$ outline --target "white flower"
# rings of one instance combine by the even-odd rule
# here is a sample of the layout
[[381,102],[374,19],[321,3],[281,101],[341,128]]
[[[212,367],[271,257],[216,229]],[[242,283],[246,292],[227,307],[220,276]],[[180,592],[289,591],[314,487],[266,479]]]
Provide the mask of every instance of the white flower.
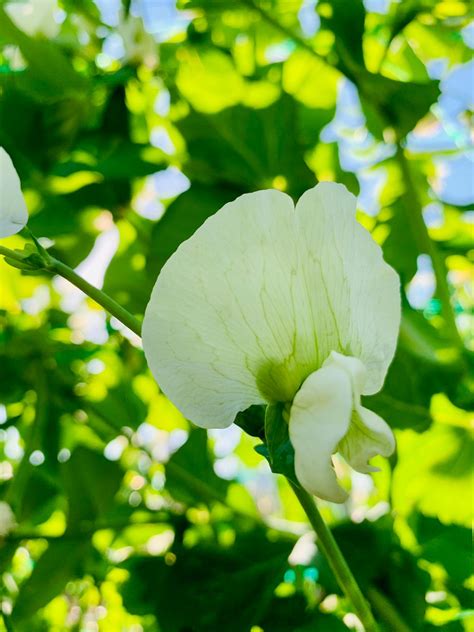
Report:
[[52,38],[56,37],[61,27],[55,19],[55,14],[58,10],[57,0],[31,0],[28,2],[11,2],[5,5],[5,9],[9,16],[18,28],[28,35],[31,36],[41,35],[47,38]]
[[0,501],[0,537],[4,537],[7,535],[17,526],[14,514],[9,504],[3,501]]
[[157,47],[157,43],[153,36],[145,30],[142,19],[128,14],[127,18],[121,19],[116,31],[122,38],[124,46],[125,54],[123,58],[124,62],[139,63],[143,63],[152,69],[158,64]]
[[28,215],[25,201],[21,190],[21,186],[19,178],[11,159],[4,149],[0,146],[0,238],[7,237],[19,232],[26,224],[28,220]]
[[166,395],[191,421],[204,428],[223,428],[233,423],[237,413],[253,404],[287,402],[289,409],[289,436],[295,451],[295,470],[300,484],[313,494],[340,503],[347,497],[337,481],[330,456],[339,451],[356,471],[371,472],[368,460],[376,454],[389,455],[395,447],[392,432],[382,419],[360,405],[360,394],[375,394],[381,387],[395,350],[400,318],[399,277],[384,261],[380,248],[355,218],[356,200],[341,184],[322,183],[303,194],[295,208],[289,195],[271,189],[241,196],[208,219],[192,238],[183,243],[162,269],[148,305],[143,326],[143,343],[149,366]]

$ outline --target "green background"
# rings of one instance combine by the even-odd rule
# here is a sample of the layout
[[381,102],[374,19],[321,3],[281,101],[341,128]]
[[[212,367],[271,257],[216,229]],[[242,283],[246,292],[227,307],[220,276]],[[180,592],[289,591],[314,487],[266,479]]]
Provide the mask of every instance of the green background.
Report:
[[[469,379],[472,316],[469,312],[471,226],[470,202],[440,194],[440,161],[456,159],[463,153],[469,114],[463,106],[449,121],[441,121],[443,78],[471,57],[463,32],[469,21],[467,2],[416,0],[388,3],[383,14],[358,1],[331,0],[317,5],[290,0],[205,0],[180,3],[171,23],[165,10],[173,3],[136,3],[134,13],[160,26],[152,38],[137,16],[135,44],[89,0],[62,0],[59,33],[54,39],[24,35],[0,8],[0,143],[10,154],[19,173],[30,212],[30,228],[56,256],[96,283],[139,318],[161,267],[179,244],[226,202],[245,192],[274,186],[297,198],[320,179],[341,182],[356,194],[363,188],[358,218],[368,228],[403,281],[403,319],[397,353],[382,391],[365,401],[395,429],[398,447],[394,457],[374,460],[381,470],[372,477],[352,474],[344,463],[338,463],[344,484],[354,490],[346,505],[319,504],[384,630],[473,630],[470,523],[472,514],[472,391]],[[95,303],[46,275],[26,275],[0,262],[0,498],[13,506],[18,526],[0,542],[1,596],[7,629],[18,631],[302,632],[352,629],[351,609],[306,531],[305,517],[282,476],[272,475],[264,458],[254,449],[261,441],[237,430],[206,433],[191,427],[159,390],[147,369],[138,339],[104,314]],[[415,141],[433,137],[443,125],[455,131],[446,147]],[[28,237],[15,235],[1,244],[22,249]],[[439,58],[445,61],[438,81],[428,72]],[[428,222],[433,205],[441,219]]]

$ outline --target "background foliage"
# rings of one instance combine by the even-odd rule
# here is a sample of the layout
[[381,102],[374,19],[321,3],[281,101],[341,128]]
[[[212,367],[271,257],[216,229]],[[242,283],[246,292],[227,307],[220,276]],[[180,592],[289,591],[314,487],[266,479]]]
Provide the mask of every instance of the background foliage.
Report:
[[[366,401],[395,428],[399,449],[373,477],[352,474],[342,462],[336,464],[354,492],[344,507],[321,503],[324,513],[385,630],[473,630],[470,551],[472,427],[468,348],[472,348],[468,263],[474,195],[467,165],[470,53],[473,38],[467,3],[453,0],[361,1],[240,0],[140,1],[120,7],[113,1],[63,0],[57,12],[58,34],[50,39],[21,32],[0,7],[0,140],[19,170],[31,215],[30,228],[55,254],[140,317],[158,272],[175,248],[224,203],[245,192],[266,187],[285,189],[295,198],[320,179],[341,181],[359,197],[359,218],[384,249],[386,259],[398,270],[403,282],[403,322],[397,354],[382,392]],[[0,542],[1,598],[7,629],[28,632],[74,630],[170,632],[283,632],[336,631],[358,627],[325,562],[315,548],[302,513],[283,478],[272,476],[265,459],[253,449],[261,442],[233,428],[209,433],[193,429],[158,389],[146,367],[138,339],[61,279],[24,275],[2,262],[0,269],[0,496],[13,506],[18,527]],[[17,235],[4,243],[11,248],[22,247],[26,239]]]

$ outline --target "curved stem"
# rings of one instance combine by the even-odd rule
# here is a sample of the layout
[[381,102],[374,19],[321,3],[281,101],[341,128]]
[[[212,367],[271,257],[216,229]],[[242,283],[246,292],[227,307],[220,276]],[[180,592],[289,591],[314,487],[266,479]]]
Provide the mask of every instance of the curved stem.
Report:
[[[92,285],[78,274],[66,264],[50,256],[46,251],[42,249],[42,264],[30,267],[33,270],[44,270],[53,274],[58,274],[67,280],[94,300],[113,316],[126,326],[138,336],[141,337],[141,324],[139,320],[108,295],[100,289]],[[12,250],[0,245],[0,256],[13,260],[21,264],[28,265],[28,261],[23,257]],[[32,234],[33,239],[37,242]]]
[[92,285],[80,276],[71,268],[62,262],[51,257],[47,268],[50,272],[58,274],[69,281],[79,289],[95,301],[137,335],[141,337],[141,325],[140,321],[108,295],[101,290]]
[[374,619],[369,605],[362,593],[342,553],[331,532],[322,517],[312,497],[305,491],[294,483],[289,481],[292,488],[318,537],[318,543],[332,570],[341,588],[354,607],[355,612],[363,625],[366,632],[378,632],[378,627]]

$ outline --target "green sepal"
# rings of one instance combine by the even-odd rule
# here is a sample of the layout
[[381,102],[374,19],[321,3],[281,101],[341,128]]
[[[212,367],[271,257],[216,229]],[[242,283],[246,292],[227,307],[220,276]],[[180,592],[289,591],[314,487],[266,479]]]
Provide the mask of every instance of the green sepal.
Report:
[[297,484],[299,484],[295,474],[294,463],[295,453],[289,437],[288,424],[283,415],[285,405],[282,403],[272,404],[267,406],[265,414],[265,443],[256,447],[255,450],[267,459],[273,472],[282,474]]
[[244,430],[248,434],[251,436],[257,437],[264,440],[265,435],[265,431],[264,427],[265,423],[265,406],[261,405],[252,405],[247,409],[238,413],[234,423]]

